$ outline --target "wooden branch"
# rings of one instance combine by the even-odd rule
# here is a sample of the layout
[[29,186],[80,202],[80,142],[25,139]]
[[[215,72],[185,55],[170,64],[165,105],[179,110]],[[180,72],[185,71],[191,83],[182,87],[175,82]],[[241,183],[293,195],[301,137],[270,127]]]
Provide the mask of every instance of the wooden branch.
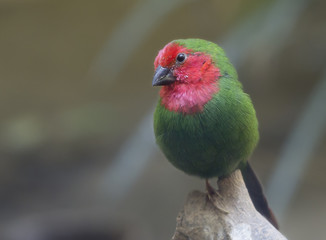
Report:
[[237,170],[228,177],[218,181],[219,190],[218,194],[214,194],[209,198],[207,193],[196,191],[190,193],[183,208],[178,215],[176,229],[174,234],[171,240],[216,240],[220,239],[241,240],[268,240],[266,239],[275,240],[287,239],[276,229],[261,215],[257,212],[252,203],[249,195],[244,183],[240,170]]

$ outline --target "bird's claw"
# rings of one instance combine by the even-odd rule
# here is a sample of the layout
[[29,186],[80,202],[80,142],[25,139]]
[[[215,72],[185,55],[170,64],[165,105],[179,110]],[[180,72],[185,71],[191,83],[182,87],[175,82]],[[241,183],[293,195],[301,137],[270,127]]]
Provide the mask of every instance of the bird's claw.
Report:
[[208,179],[206,179],[206,186],[207,194],[208,198],[213,205],[218,209],[227,215],[228,211],[224,209],[224,208],[220,206],[219,201],[216,201],[216,198],[220,198],[223,199],[223,197],[219,192],[218,190],[214,188],[209,184]]

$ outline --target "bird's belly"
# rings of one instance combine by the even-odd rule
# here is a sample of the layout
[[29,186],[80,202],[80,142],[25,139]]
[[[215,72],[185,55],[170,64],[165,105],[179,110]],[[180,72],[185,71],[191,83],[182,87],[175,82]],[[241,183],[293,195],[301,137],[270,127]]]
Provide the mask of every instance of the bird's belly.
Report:
[[222,135],[217,134],[209,129],[205,129],[205,126],[201,126],[199,130],[195,131],[191,131],[191,129],[177,129],[165,131],[163,134],[157,135],[157,141],[167,158],[174,166],[188,174],[192,175],[196,175],[203,178],[218,177],[224,176],[229,174],[236,169],[241,159],[233,154],[234,153],[233,149],[238,143],[224,140]]

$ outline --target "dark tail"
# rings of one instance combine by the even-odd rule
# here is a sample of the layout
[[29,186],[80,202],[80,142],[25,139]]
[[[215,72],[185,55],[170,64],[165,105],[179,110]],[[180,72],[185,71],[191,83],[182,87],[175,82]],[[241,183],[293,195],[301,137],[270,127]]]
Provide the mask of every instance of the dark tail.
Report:
[[269,207],[265,196],[263,192],[262,186],[259,181],[256,175],[250,165],[247,162],[246,166],[241,169],[245,184],[247,188],[252,201],[257,211],[261,214],[277,229],[279,229],[279,227],[275,217],[273,213]]

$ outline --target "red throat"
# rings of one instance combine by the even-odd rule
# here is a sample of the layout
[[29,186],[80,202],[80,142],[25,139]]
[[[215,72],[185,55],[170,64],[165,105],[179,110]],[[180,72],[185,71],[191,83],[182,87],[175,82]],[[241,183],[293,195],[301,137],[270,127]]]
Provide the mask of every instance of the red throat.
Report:
[[[160,92],[161,100],[161,104],[171,111],[180,112],[186,114],[194,114],[203,111],[205,104],[212,99],[213,95],[218,92],[218,79],[220,75],[220,70],[214,64],[210,56],[200,52],[194,52],[174,43],[170,43],[158,53],[159,54],[155,60],[155,68],[159,65],[166,67],[172,68],[175,76],[177,80],[173,84],[162,87]],[[175,65],[175,58],[180,53],[186,53],[188,56],[185,62],[180,65]]]

